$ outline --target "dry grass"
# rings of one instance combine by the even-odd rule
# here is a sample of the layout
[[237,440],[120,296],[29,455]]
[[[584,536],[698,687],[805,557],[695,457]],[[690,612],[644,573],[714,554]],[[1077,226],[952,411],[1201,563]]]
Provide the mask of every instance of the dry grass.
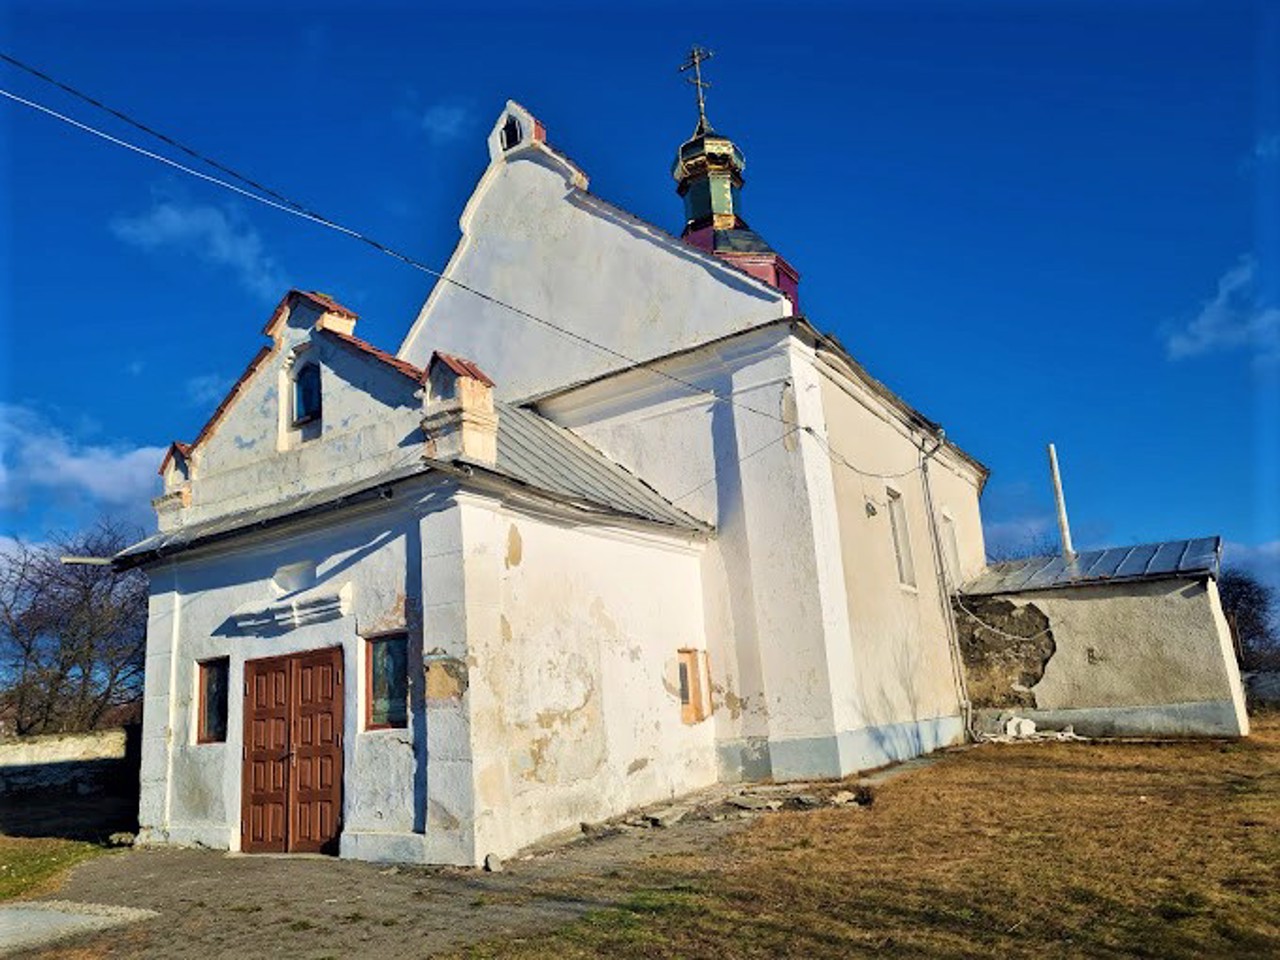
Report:
[[54,888],[62,874],[72,866],[106,851],[102,846],[86,842],[51,838],[14,838],[0,835],[0,901],[46,892]]
[[487,944],[464,957],[760,957],[1280,957],[1280,715],[1257,719],[1253,738],[1239,742],[992,745],[948,754],[934,766],[882,786],[872,807],[770,815],[730,841],[692,859],[656,861],[637,871],[590,880],[591,896],[617,903],[547,937]]

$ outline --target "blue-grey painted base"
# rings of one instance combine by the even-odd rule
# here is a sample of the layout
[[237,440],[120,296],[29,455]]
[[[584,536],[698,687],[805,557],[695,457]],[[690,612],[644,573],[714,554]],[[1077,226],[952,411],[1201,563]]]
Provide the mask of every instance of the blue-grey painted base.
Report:
[[[823,737],[768,741],[765,763],[739,765],[742,775],[737,779],[763,779],[769,776],[778,781],[834,778],[908,759],[964,740],[964,724],[959,716],[951,716],[861,728]],[[724,743],[721,754],[722,773],[726,766],[724,749],[733,745]],[[767,770],[763,775],[749,776],[747,770]]]
[[983,732],[1004,733],[1004,720],[1014,716],[1032,719],[1040,730],[1055,731],[1071,726],[1078,735],[1093,737],[1237,737],[1248,734],[1247,718],[1238,717],[1234,704],[1228,700],[1127,707],[1103,707],[1045,710],[1025,708],[982,709],[974,712],[976,725]]
[[761,737],[751,737],[716,743],[719,781],[727,783],[761,781],[770,779],[773,775],[770,759],[770,750],[767,738]]

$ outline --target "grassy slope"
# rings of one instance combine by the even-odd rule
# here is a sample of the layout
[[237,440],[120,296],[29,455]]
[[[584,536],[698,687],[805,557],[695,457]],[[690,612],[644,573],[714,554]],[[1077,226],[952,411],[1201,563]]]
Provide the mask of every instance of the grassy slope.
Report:
[[531,958],[728,957],[1249,957],[1280,956],[1280,716],[1257,721],[1253,737],[1242,742],[995,745],[948,754],[936,765],[883,786],[873,807],[768,815],[731,842],[684,861],[654,861],[638,871],[569,883],[559,892],[572,896],[590,888],[592,896],[617,903],[547,937],[497,941],[462,956]]
[[47,838],[17,838],[0,836],[0,902],[25,895],[45,892],[55,886],[62,873],[76,864],[106,851],[102,846],[86,842]]

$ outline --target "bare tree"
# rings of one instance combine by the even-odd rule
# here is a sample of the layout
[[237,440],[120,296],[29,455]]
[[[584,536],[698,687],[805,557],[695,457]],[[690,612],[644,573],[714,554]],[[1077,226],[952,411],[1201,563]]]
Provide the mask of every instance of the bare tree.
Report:
[[111,557],[131,540],[121,525],[105,521],[89,531],[36,546],[20,544],[0,557],[0,715],[20,734],[91,730],[125,706],[140,702],[145,652],[148,589],[147,576],[138,570],[119,572],[109,565],[63,565],[62,556]]
[[1028,533],[1018,540],[1001,544],[987,546],[988,562],[995,563],[1045,556],[1055,556],[1061,553],[1061,547],[1056,534],[1046,531]]
[[1280,670],[1280,612],[1277,608],[1276,591],[1248,570],[1236,567],[1223,568],[1218,580],[1218,587],[1224,612],[1235,633],[1240,649],[1242,666],[1248,670]]

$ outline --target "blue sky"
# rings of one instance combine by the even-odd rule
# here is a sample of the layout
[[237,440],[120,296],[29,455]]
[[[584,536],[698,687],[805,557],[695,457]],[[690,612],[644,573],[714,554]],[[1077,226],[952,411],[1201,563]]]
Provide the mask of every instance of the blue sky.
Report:
[[[0,2],[0,47],[339,220],[441,266],[457,240],[457,216],[487,160],[483,137],[508,96],[523,102],[547,125],[550,141],[584,166],[597,194],[677,233],[682,215],[668,166],[695,121],[690,90],[674,70],[692,41],[713,47],[709,115],[747,154],[746,218],[801,271],[804,313],[993,470],[983,506],[992,541],[1011,542],[1054,529],[1043,444],[1057,441],[1077,543],[1088,547],[1221,532],[1235,559],[1280,576],[1280,8],[1272,2],[978,2],[802,4],[486,5],[486,16],[387,3],[101,5]],[[260,343],[260,324],[288,285],[324,290],[360,312],[363,336],[394,350],[430,289],[430,279],[339,236],[205,185],[10,103],[0,103],[0,403],[0,535],[40,538],[106,512],[143,520],[161,450],[171,438],[191,439]],[[134,140],[140,135],[2,63],[0,86]]]

